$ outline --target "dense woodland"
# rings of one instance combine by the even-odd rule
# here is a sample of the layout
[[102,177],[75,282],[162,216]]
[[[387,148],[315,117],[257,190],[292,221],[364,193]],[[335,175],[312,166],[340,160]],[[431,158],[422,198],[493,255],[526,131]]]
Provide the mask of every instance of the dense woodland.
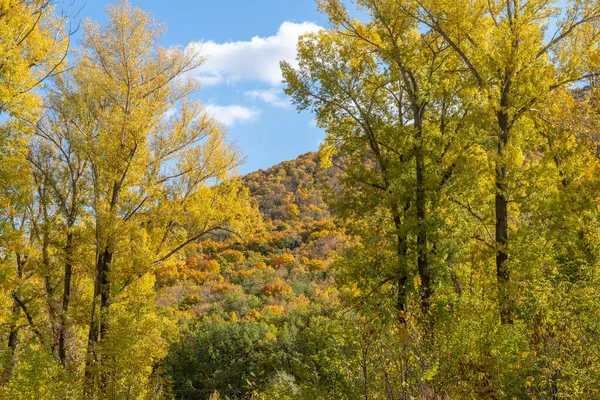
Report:
[[188,74],[205,60],[188,49],[159,47],[157,41],[166,28],[151,15],[122,0],[107,8],[108,24],[84,21],[80,42],[72,43],[73,19],[51,0],[2,0],[0,4],[0,399],[349,399],[600,399],[600,3],[596,0],[354,0],[317,0],[316,7],[330,18],[328,28],[299,38],[297,64],[281,63],[286,93],[300,111],[311,112],[327,136],[319,151],[242,177],[236,172],[244,156],[197,99],[201,83]]

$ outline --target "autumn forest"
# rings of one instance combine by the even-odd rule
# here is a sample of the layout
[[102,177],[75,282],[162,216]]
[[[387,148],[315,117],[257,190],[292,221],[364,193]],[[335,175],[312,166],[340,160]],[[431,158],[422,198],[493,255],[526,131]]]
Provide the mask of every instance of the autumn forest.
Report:
[[0,399],[301,400],[600,399],[600,0],[581,0],[309,0],[328,21],[327,27],[299,36],[295,61],[281,60],[282,90],[295,111],[310,114],[325,136],[317,151],[244,175],[238,172],[247,155],[200,98],[203,82],[191,73],[210,57],[189,47],[166,47],[158,44],[167,28],[156,16],[123,0],[108,5],[104,23],[86,19],[77,24],[59,0],[0,0]]

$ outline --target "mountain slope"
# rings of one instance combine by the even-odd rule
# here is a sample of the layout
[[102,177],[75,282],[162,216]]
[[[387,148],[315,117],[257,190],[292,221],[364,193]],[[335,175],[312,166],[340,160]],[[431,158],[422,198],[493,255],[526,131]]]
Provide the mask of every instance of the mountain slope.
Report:
[[342,385],[329,362],[335,358],[321,353],[327,349],[319,346],[324,337],[334,337],[325,331],[335,328],[329,318],[339,307],[338,295],[329,270],[333,256],[343,248],[347,240],[342,230],[336,226],[324,200],[323,185],[336,179],[335,171],[322,169],[316,153],[308,153],[270,168],[252,173],[243,178],[244,186],[248,188],[263,216],[265,228],[262,233],[241,241],[233,237],[224,241],[206,240],[188,252],[187,261],[157,274],[160,287],[159,304],[183,327],[184,335],[172,347],[165,366],[173,380],[177,398],[207,398],[216,392],[223,398],[244,398],[257,391],[267,390],[281,380],[325,387]]

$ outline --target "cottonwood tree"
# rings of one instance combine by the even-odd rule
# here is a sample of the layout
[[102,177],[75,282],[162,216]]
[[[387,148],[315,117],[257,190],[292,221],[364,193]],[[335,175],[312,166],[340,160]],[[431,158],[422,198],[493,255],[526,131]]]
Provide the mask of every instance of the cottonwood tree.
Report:
[[[398,309],[406,311],[405,290],[414,283],[408,280],[413,257],[407,253],[414,237],[416,242],[411,254],[415,254],[421,306],[424,313],[428,312],[433,289],[430,263],[432,244],[429,238],[434,228],[430,220],[432,206],[439,203],[441,190],[452,176],[457,163],[468,146],[468,135],[464,132],[466,111],[460,100],[461,85],[452,84],[458,64],[456,59],[436,32],[420,33],[417,20],[406,15],[396,2],[374,1],[360,2],[372,19],[365,24],[353,19],[339,1],[324,1],[319,4],[332,21],[332,30],[304,37],[299,44],[300,69],[295,70],[283,62],[284,76],[289,84],[287,90],[301,109],[310,108],[316,113],[318,122],[328,131],[328,143],[344,152],[353,154],[347,172],[349,191],[361,193],[363,197],[346,207],[360,212],[383,206],[388,209],[396,239],[397,272],[393,280],[398,291]],[[393,279],[387,273],[383,273],[381,285]],[[341,202],[348,202],[354,195],[347,193]]]
[[[500,319],[504,325],[514,322],[515,304],[510,285],[510,261],[509,224],[511,212],[516,213],[522,196],[517,187],[523,183],[510,178],[521,168],[519,154],[525,150],[523,138],[529,134],[528,125],[540,106],[550,99],[553,93],[565,86],[597,74],[593,66],[593,54],[597,53],[598,25],[600,18],[600,5],[595,1],[572,1],[560,6],[551,1],[473,1],[466,8],[463,4],[441,1],[399,2],[403,10],[424,26],[442,36],[445,42],[462,60],[465,68],[469,73],[479,94],[474,100],[483,110],[487,127],[496,144],[493,151],[495,192],[493,197],[494,215],[494,242]],[[556,32],[548,32],[552,22],[556,25]]]
[[[39,286],[28,285],[44,295],[29,299],[28,327],[39,331],[39,337],[28,337],[30,343],[39,343],[51,357],[44,367],[62,376],[62,380],[39,383],[53,393],[94,398],[123,398],[135,394],[140,396],[153,390],[149,382],[155,362],[164,356],[167,347],[163,335],[171,323],[158,314],[154,298],[154,271],[166,263],[181,264],[186,247],[212,234],[240,235],[259,222],[258,212],[249,200],[247,191],[234,176],[241,159],[239,150],[229,143],[218,122],[207,115],[198,101],[193,99],[199,84],[186,74],[204,60],[199,54],[156,46],[156,42],[164,29],[153,17],[123,1],[108,7],[109,23],[105,26],[86,21],[81,48],[74,53],[69,71],[55,78],[48,94],[45,114],[40,122],[32,121],[29,126],[35,134],[28,159],[34,188],[30,207],[33,211],[22,233],[31,232],[30,263],[37,266],[32,275]],[[27,360],[17,360],[25,367]]]
[[[93,23],[86,23],[84,39],[73,70],[60,86],[60,95],[77,114],[72,119],[78,146],[89,167],[91,189],[90,208],[95,238],[95,275],[89,329],[86,368],[86,390],[91,393],[96,386],[101,394],[111,396],[119,378],[111,372],[110,362],[122,357],[115,348],[107,349],[103,342],[115,343],[121,339],[110,334],[113,303],[133,289],[156,264],[167,261],[186,245],[217,229],[228,229],[240,220],[235,206],[242,207],[245,199],[234,190],[213,187],[215,182],[223,181],[240,162],[239,151],[227,144],[219,125],[205,113],[199,104],[189,98],[198,85],[185,77],[186,73],[199,65],[202,60],[198,55],[183,51],[158,47],[155,43],[163,29],[151,16],[124,3],[108,7],[109,24],[103,27]],[[165,120],[164,115],[174,107],[178,108],[176,115]]]
[[[14,1],[0,3],[0,24],[2,28],[0,35],[0,112],[5,118],[0,128],[0,232],[2,232],[2,270],[11,276],[10,282],[19,286],[22,280],[26,259],[23,252],[24,244],[20,239],[18,232],[22,232],[28,219],[25,199],[30,199],[24,164],[26,128],[21,119],[34,119],[38,117],[41,109],[41,97],[35,90],[49,77],[62,71],[69,43],[70,33],[67,18],[55,16],[53,4],[48,0]],[[16,296],[17,289],[8,287],[5,291],[13,304],[9,315],[0,314],[1,319],[7,318],[11,321],[7,339],[6,355],[2,357],[2,371],[0,375],[0,386],[9,383],[16,362],[15,353],[18,340],[23,308]]]

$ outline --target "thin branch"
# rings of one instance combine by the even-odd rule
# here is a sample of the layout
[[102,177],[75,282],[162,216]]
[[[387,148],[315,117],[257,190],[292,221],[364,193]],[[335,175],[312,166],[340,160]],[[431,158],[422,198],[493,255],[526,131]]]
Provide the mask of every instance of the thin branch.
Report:
[[218,231],[220,230],[234,234],[239,237],[242,238],[240,234],[232,230],[223,227],[217,226],[218,227],[213,227],[198,234],[193,236],[182,243],[168,253],[164,256],[153,262],[153,264],[157,264],[165,261],[177,253],[189,244],[194,242],[200,239],[204,236],[212,232]]

